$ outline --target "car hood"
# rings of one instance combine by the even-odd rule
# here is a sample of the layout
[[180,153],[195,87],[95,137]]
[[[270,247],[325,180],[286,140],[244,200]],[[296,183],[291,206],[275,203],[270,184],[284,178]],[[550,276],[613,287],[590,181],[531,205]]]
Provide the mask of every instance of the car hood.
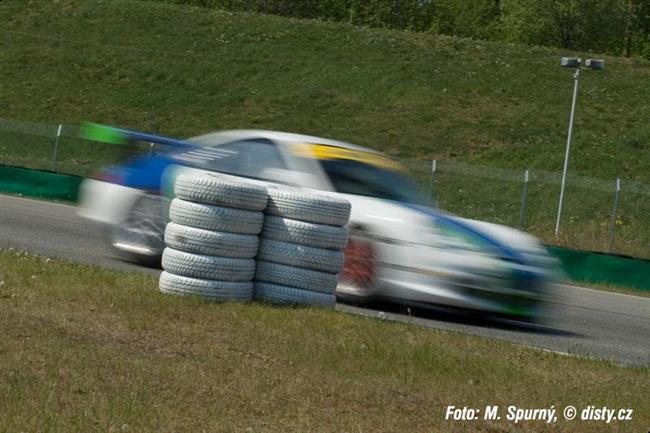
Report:
[[489,236],[509,244],[510,245],[525,249],[542,247],[536,237],[529,234],[511,227],[483,221],[469,219],[458,217],[453,217],[465,224]]
[[[438,245],[447,243],[451,246],[474,246],[480,248],[489,247],[493,254],[498,255],[502,258],[527,265],[539,265],[542,257],[548,257],[546,251],[535,237],[521,231],[502,225],[458,217],[428,207],[406,203],[339,193],[352,203],[352,212],[350,224],[368,228],[372,232],[383,237],[400,241]],[[544,263],[545,268],[549,265]]]

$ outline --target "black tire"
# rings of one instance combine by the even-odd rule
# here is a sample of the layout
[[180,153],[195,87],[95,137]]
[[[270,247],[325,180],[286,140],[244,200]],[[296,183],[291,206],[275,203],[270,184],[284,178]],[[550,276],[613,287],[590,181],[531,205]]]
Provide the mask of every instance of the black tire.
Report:
[[191,175],[179,175],[176,180],[174,189],[176,196],[183,199],[199,203],[211,204],[230,207],[238,209],[243,209],[259,211],[264,210],[267,204],[268,196],[266,190],[263,186],[237,179],[236,177],[210,173],[201,176]]
[[335,295],[337,284],[337,275],[328,273],[263,261],[257,261],[257,265],[255,273],[255,280],[259,282],[263,282],[317,292]]
[[159,285],[160,291],[165,294],[188,296],[197,296],[208,300],[217,301],[248,301],[252,300],[254,292],[254,284],[251,282],[229,282],[203,279],[199,279],[176,275],[166,272],[162,272],[160,276]]
[[152,194],[142,194],[134,203],[122,221],[115,225],[110,231],[109,235],[112,246],[124,259],[149,266],[159,266],[162,253],[165,246],[164,237],[165,225],[167,221],[167,213],[169,206],[169,201],[165,197]]
[[170,248],[166,248],[163,253],[162,258],[162,266],[165,271],[173,274],[195,278],[237,282],[251,281],[255,273],[255,259],[246,259],[208,256],[184,252]]
[[342,269],[344,260],[343,252],[313,247],[261,238],[257,260],[282,264],[291,266],[336,274]]
[[275,240],[299,244],[313,247],[337,250],[342,250],[347,243],[348,237],[348,232],[347,228],[322,224],[318,224],[295,220],[271,215],[267,215],[264,220],[264,224],[261,236],[265,238]]
[[232,233],[258,235],[262,229],[264,218],[264,214],[260,211],[245,210],[207,204],[202,204],[176,198],[171,201],[169,213],[170,221],[179,224],[192,227],[215,231],[220,231]]
[[165,237],[165,241],[168,246],[177,250],[192,253],[212,256],[242,258],[254,258],[257,252],[259,240],[257,236],[211,231],[185,226],[171,222],[166,226]]
[[348,221],[350,216],[351,206],[350,202],[344,199],[325,195],[301,189],[284,187],[269,187],[267,190],[269,198],[266,213],[286,218],[319,224],[324,224],[336,226],[344,226]]
[[336,299],[335,295],[309,291],[285,286],[259,282],[255,282],[255,293],[254,298],[257,300],[274,304],[287,305],[301,305],[323,307],[335,307]]

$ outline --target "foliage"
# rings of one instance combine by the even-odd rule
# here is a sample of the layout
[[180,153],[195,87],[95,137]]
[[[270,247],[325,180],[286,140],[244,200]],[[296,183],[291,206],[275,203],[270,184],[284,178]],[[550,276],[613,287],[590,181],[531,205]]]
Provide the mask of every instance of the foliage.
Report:
[[302,18],[332,20],[361,25],[434,32],[440,34],[491,40],[506,40],[521,43],[590,51],[650,57],[650,1],[644,0],[474,0],[470,2],[463,0],[158,0],[199,6],[203,7],[255,12]]

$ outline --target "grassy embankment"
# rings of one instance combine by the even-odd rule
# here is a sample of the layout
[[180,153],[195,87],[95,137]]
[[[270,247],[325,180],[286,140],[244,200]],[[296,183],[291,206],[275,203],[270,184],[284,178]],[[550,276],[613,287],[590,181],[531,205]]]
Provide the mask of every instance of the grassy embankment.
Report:
[[[7,0],[0,4],[3,32],[0,41],[0,117],[51,123],[73,123],[88,120],[183,137],[224,128],[267,128],[329,136],[377,148],[399,157],[454,160],[508,168],[561,170],[572,83],[570,71],[558,67],[560,54],[559,50],[488,42],[242,13],[233,13],[154,2],[65,0],[50,3]],[[583,75],[571,172],[613,180],[617,176],[650,183],[649,118],[650,62],[608,57],[605,72],[587,72]],[[559,186],[538,181],[530,185],[525,227],[550,243],[605,251],[613,192],[571,186],[567,192],[563,236],[556,240],[552,234]],[[513,225],[517,224],[521,184],[480,178],[470,174],[439,173],[436,183],[441,205],[454,213]],[[650,201],[647,196],[626,191],[624,185],[615,251],[648,257]],[[0,163],[49,168],[52,140],[4,132],[0,146]],[[60,145],[60,169],[84,175],[117,158],[114,147],[99,146],[64,137]]]
[[[513,432],[516,427],[503,421],[456,423],[443,421],[447,405],[482,407],[488,404],[534,408],[594,405],[635,409],[634,420],[606,425],[607,432],[644,431],[650,419],[648,369],[617,366],[610,363],[557,355],[504,342],[364,318],[333,311],[234,304],[217,305],[191,299],[174,298],[158,294],[155,276],[122,273],[9,251],[0,251],[0,398],[0,430],[45,432],[234,431],[296,432],[313,431],[387,432],[392,431],[452,431]],[[605,424],[561,420],[552,431],[591,432]],[[520,427],[531,432],[550,431],[544,422],[529,422]]]

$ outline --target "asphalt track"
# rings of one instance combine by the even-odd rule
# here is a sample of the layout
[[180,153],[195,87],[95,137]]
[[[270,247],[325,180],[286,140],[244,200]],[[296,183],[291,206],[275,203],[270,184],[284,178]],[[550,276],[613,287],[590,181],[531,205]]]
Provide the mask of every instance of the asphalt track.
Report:
[[[555,288],[555,299],[551,306],[548,318],[541,324],[529,324],[500,320],[490,320],[444,311],[422,311],[387,305],[379,306],[380,310],[338,305],[340,310],[382,319],[402,321],[422,326],[505,340],[556,352],[610,360],[626,364],[650,366],[650,298],[600,291],[578,287],[560,285]],[[78,217],[73,206],[0,195],[0,249],[12,248],[87,264],[128,271],[136,271],[157,274],[159,270],[141,267],[121,260],[107,244],[105,234],[100,228]]]

